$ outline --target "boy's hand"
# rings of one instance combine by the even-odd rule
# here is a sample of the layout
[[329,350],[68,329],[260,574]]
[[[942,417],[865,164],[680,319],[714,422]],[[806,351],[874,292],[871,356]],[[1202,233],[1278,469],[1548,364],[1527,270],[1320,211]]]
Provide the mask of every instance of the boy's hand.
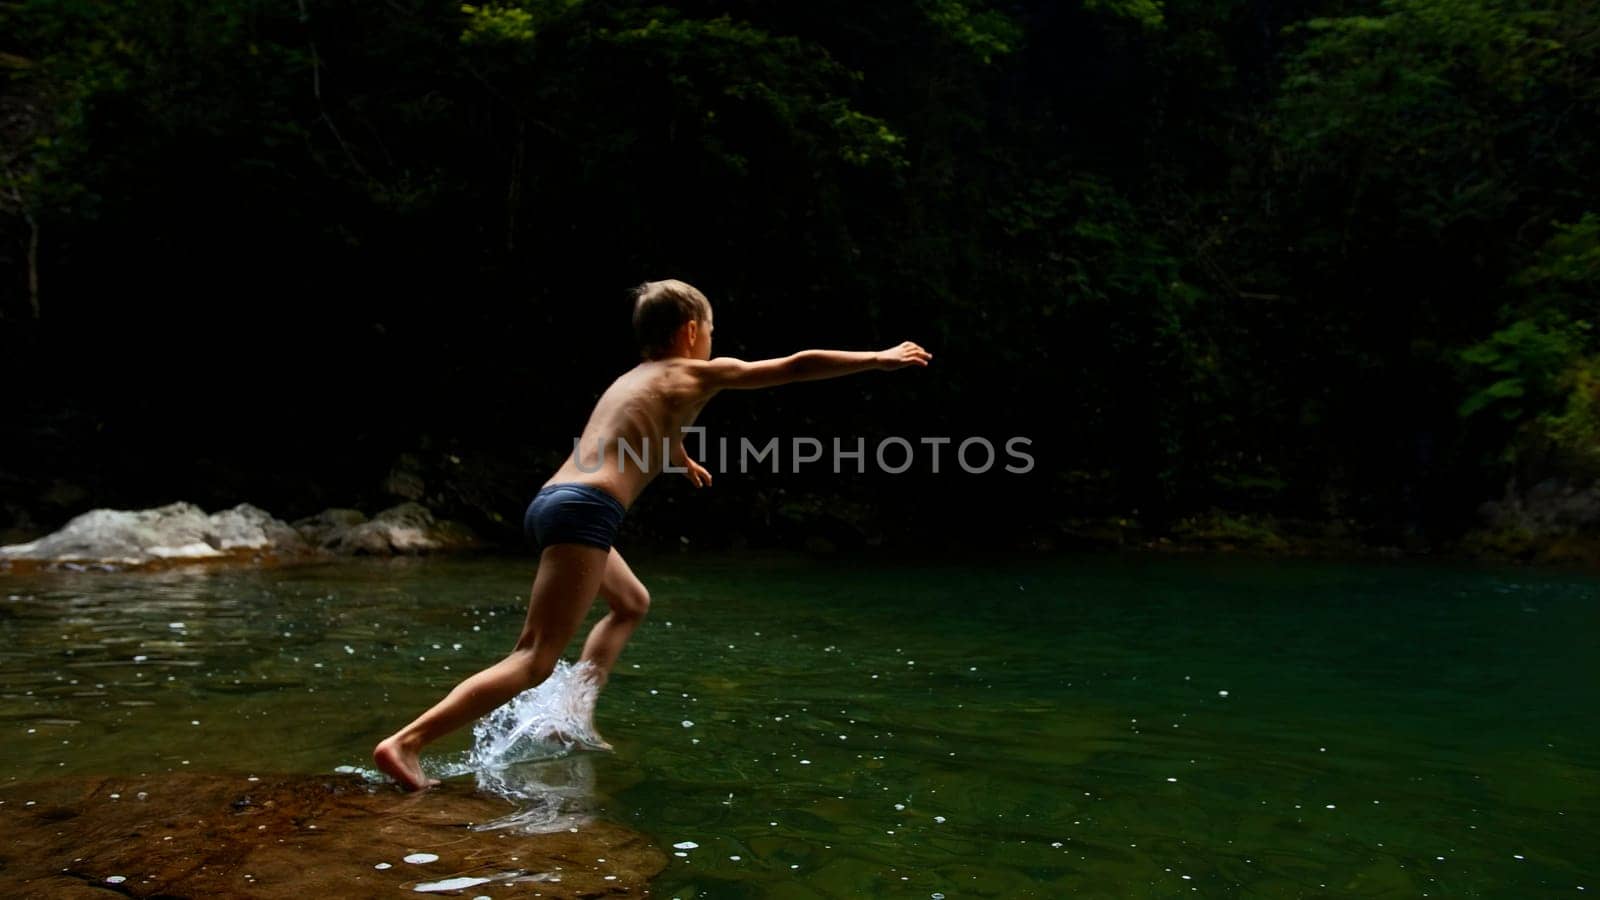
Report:
[[684,466],[687,470],[685,474],[697,488],[710,486],[712,481],[711,473],[695,460],[685,453],[684,460]]
[[931,359],[932,354],[922,348],[914,342],[907,341],[897,346],[876,354],[876,362],[879,369],[890,370],[911,366],[919,366],[926,367]]

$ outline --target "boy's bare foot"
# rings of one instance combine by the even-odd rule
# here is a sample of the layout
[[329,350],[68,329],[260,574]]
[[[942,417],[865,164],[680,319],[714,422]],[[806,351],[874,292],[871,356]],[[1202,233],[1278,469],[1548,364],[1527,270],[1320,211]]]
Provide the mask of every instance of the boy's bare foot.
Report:
[[373,759],[378,768],[392,778],[404,788],[412,791],[424,789],[441,783],[436,779],[426,778],[422,772],[418,750],[404,745],[392,736],[379,743],[373,753]]

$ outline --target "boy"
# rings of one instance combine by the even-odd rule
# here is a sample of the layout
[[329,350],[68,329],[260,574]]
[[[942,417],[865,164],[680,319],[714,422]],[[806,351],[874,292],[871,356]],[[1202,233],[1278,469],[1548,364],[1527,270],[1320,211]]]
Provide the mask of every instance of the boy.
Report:
[[684,451],[681,428],[690,425],[710,398],[723,389],[748,389],[841,376],[863,371],[928,365],[932,355],[910,341],[881,352],[813,350],[756,362],[710,357],[713,326],[710,304],[698,290],[679,280],[647,282],[634,290],[633,326],[640,344],[642,362],[616,380],[599,399],[571,456],[538,492],[525,513],[524,532],[541,549],[526,621],[512,652],[500,662],[462,681],[441,701],[374,748],[375,765],[409,791],[437,784],[422,773],[418,754],[424,745],[486,714],[548,678],[597,594],[606,598],[611,610],[590,631],[580,659],[597,685],[603,684],[623,647],[648,610],[649,594],[611,544],[627,509],[668,460],[698,487],[711,485],[711,474]]

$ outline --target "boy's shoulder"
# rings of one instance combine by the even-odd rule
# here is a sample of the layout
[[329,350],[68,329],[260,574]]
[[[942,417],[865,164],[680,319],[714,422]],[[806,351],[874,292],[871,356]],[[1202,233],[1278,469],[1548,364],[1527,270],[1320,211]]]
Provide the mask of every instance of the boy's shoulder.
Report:
[[644,365],[644,371],[635,370],[636,380],[633,389],[663,393],[678,398],[698,396],[705,391],[709,361],[682,357],[674,357],[668,359],[654,360]]

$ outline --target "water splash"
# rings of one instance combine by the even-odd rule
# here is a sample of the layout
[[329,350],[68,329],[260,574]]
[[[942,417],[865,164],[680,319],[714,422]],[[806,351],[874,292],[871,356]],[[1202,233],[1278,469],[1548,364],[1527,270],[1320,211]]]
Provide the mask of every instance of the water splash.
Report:
[[599,688],[592,664],[582,661],[572,666],[560,660],[549,678],[484,717],[474,726],[474,745],[464,758],[465,767],[476,774],[478,788],[518,803],[518,810],[492,821],[473,826],[474,830],[510,829],[523,833],[541,833],[567,829],[588,821],[594,790],[593,766],[587,757],[570,755],[573,749],[607,750],[611,748],[596,732],[593,719]]
[[609,750],[610,746],[595,731],[593,715],[600,688],[592,664],[584,660],[570,666],[562,659],[543,683],[518,695],[479,721],[474,727],[474,746],[465,759],[472,770],[479,771],[504,767],[515,763],[561,756],[573,749]]
[[[590,821],[594,792],[594,772],[590,758],[572,753],[575,749],[611,750],[595,730],[593,715],[600,688],[591,663],[559,661],[550,677],[485,716],[473,727],[474,741],[471,750],[445,756],[423,756],[421,763],[425,777],[444,780],[474,773],[479,790],[511,801],[517,808],[506,816],[472,826],[476,831],[506,829],[524,833],[541,833],[569,829]],[[389,783],[390,778],[371,768],[340,765],[336,771],[358,774],[371,783]]]

